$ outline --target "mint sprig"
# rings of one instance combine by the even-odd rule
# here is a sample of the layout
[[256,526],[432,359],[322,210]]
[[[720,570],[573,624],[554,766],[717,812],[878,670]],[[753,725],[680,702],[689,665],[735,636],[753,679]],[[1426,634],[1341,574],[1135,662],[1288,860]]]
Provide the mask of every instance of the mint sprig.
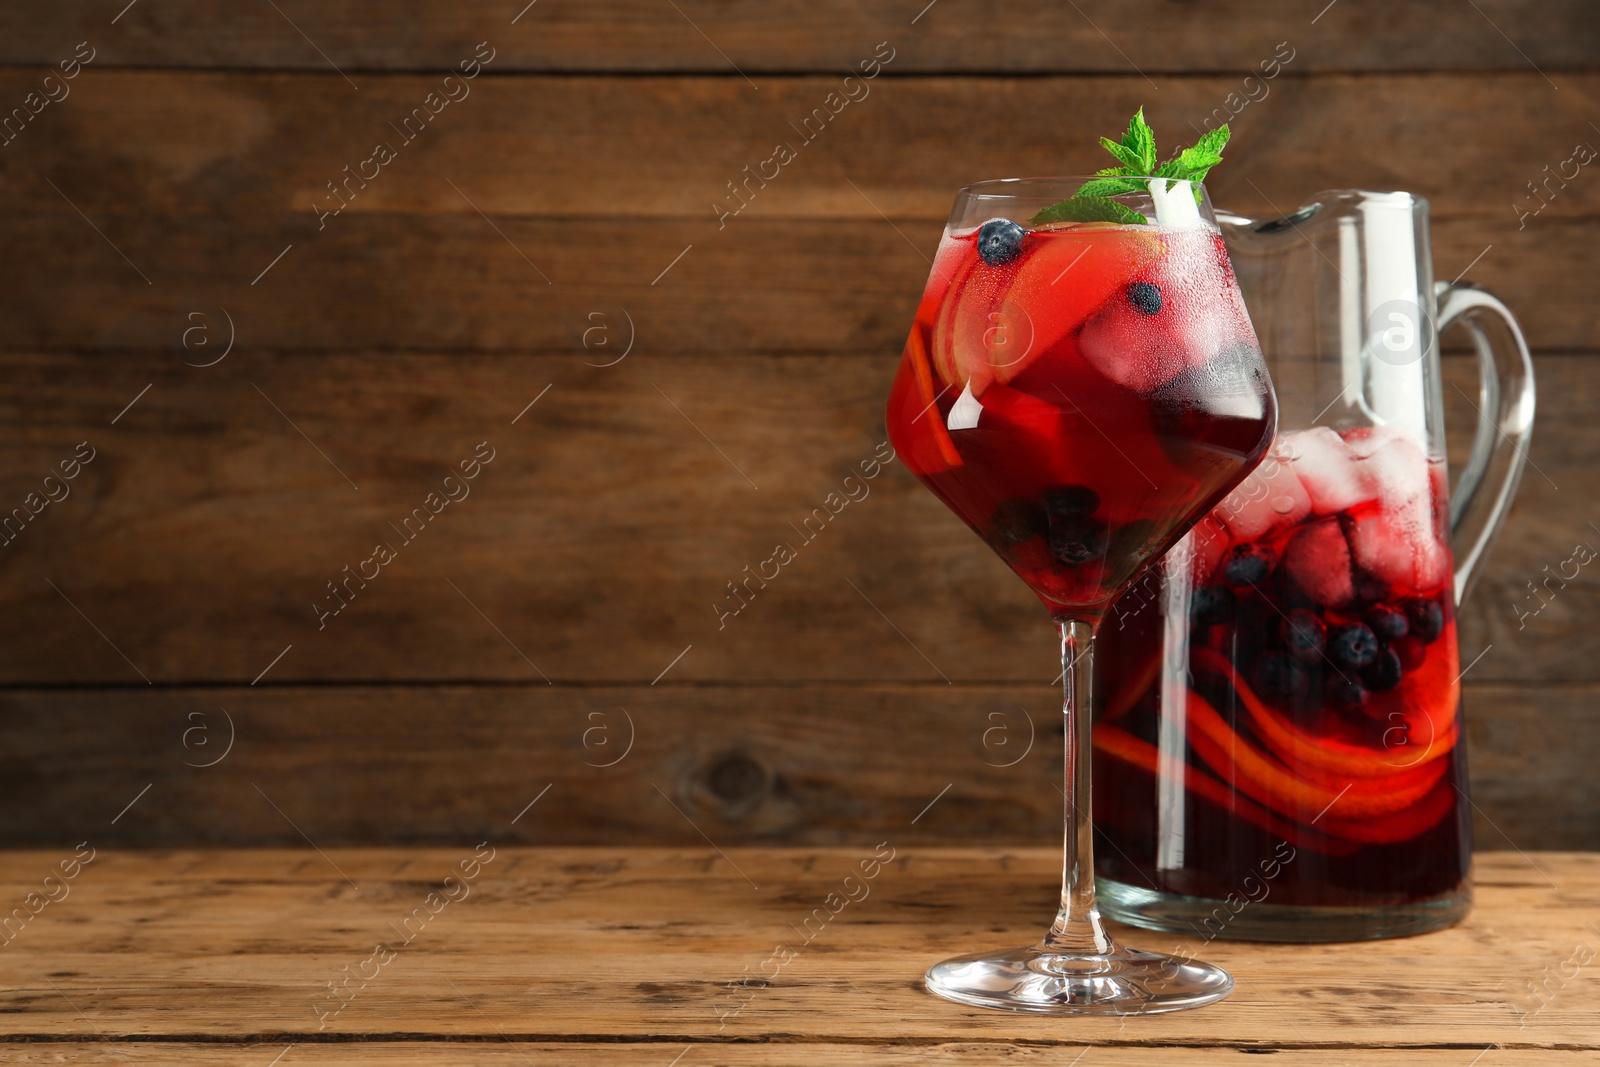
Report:
[[[1152,177],[1199,182],[1222,160],[1222,151],[1231,135],[1227,123],[1203,134],[1194,146],[1183,149],[1167,162],[1158,165],[1154,133],[1145,121],[1141,107],[1131,119],[1120,143],[1102,136],[1100,143],[1121,165],[1100,170],[1071,197],[1038,212],[1031,220],[1034,224],[1067,221],[1102,221],[1126,224],[1146,224],[1148,219],[1111,198],[1117,195],[1142,191],[1147,187],[1142,178]],[[1198,202],[1201,193],[1197,188],[1195,194]]]
[[1120,144],[1105,137],[1100,137],[1100,143],[1123,164],[1123,174],[1137,175],[1150,175],[1156,167],[1156,150],[1153,132],[1144,120],[1142,105],[1132,118]]
[[1154,176],[1199,182],[1203,181],[1210,169],[1222,161],[1222,151],[1230,136],[1229,127],[1225,124],[1203,135],[1193,147],[1182,150],[1176,158],[1162,165]]

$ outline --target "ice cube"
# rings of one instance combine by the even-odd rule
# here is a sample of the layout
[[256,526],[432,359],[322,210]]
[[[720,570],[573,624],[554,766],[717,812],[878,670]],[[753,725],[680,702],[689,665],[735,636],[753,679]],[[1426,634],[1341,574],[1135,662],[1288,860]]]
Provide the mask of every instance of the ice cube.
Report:
[[1179,318],[1169,299],[1154,316],[1139,310],[1123,292],[1111,298],[1084,326],[1079,337],[1080,349],[1087,361],[1103,374],[1120,384],[1141,392],[1149,392],[1178,375],[1188,364],[1187,339],[1181,330]]
[[1363,569],[1387,582],[1393,589],[1431,592],[1447,578],[1450,562],[1449,554],[1436,529],[1433,502],[1425,480],[1423,493],[1396,504],[1367,509],[1354,519],[1349,539],[1355,560]]
[[1356,464],[1377,505],[1356,514],[1349,540],[1358,565],[1396,587],[1428,592],[1443,581],[1449,566],[1449,556],[1436,522],[1434,500],[1434,478],[1421,443],[1407,433],[1393,429],[1363,434],[1351,442],[1363,454]]
[[1292,456],[1290,463],[1308,495],[1311,512],[1324,515],[1333,514],[1377,498],[1376,488],[1365,479],[1345,441],[1332,428],[1315,427],[1283,434],[1283,446]]
[[1234,538],[1239,541],[1254,540],[1275,527],[1297,523],[1311,512],[1311,499],[1296,472],[1287,460],[1275,454],[1268,456],[1254,472],[1219,504],[1214,513],[1223,521]]
[[1392,430],[1352,439],[1349,443],[1359,471],[1373,498],[1384,508],[1403,507],[1417,497],[1428,498],[1431,489],[1427,459],[1421,445],[1409,436]]
[[1325,606],[1339,606],[1350,602],[1354,595],[1350,548],[1346,541],[1338,519],[1329,517],[1312,522],[1298,531],[1285,549],[1284,566],[1299,586],[1318,603]]
[[1393,441],[1404,437],[1405,432],[1398,427],[1390,426],[1371,426],[1358,428],[1346,431],[1342,436],[1348,450],[1355,459],[1364,459],[1383,446]]
[[1214,230],[1161,230],[1165,254],[1136,275],[1125,278],[1128,288],[1111,297],[1085,324],[1080,335],[1080,349],[1087,360],[1101,372],[1121,384],[1142,392],[1154,390],[1185,370],[1201,368],[1221,354],[1242,347],[1255,350],[1255,338],[1237,286]]

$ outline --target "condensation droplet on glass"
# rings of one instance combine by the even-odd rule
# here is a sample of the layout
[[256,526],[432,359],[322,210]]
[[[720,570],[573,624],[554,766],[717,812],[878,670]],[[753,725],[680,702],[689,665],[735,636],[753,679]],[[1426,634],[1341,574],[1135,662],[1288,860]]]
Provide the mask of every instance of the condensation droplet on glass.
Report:
[[1269,504],[1275,512],[1279,514],[1288,514],[1294,510],[1295,502],[1293,498],[1287,495],[1282,495],[1272,499]]

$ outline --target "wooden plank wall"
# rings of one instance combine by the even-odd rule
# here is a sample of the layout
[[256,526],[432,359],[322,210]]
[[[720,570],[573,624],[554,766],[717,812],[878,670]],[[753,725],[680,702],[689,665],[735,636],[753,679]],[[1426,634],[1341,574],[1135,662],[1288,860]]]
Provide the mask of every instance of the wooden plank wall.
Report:
[[[894,463],[740,614],[718,624],[724,592],[880,446],[884,394],[954,188],[974,178],[1098,167],[1095,141],[1141,104],[1169,144],[1239,100],[1234,146],[1211,186],[1219,203],[1249,212],[1291,207],[1322,187],[1404,188],[1432,198],[1438,276],[1467,272],[1515,307],[1538,354],[1539,428],[1516,512],[1463,618],[1471,749],[1480,841],[1485,847],[1600,848],[1596,579],[1585,574],[1521,628],[1527,585],[1599,535],[1596,287],[1600,179],[1585,170],[1532,218],[1525,186],[1600,136],[1600,23],[1582,0],[1381,3],[1377,0],[1049,3],[650,0],[213,4],[192,0],[99,1],[0,8],[0,105],[55,98],[5,131],[0,178],[7,206],[0,280],[0,504],[16,506],[74,451],[94,457],[0,556],[0,843],[52,845],[103,832],[126,844],[476,840],[540,797],[514,828],[526,843],[872,842],[951,788],[916,828],[924,841],[1049,841],[1056,815],[1053,638],[1029,594]],[[458,495],[369,582],[329,594],[387,533],[438,489]],[[1037,723],[1038,750],[1009,770],[983,748],[992,711]],[[810,143],[793,127],[875,55],[882,70]],[[729,188],[784,141],[798,157],[733,216]],[[1293,53],[1273,80],[1245,82],[1267,59]],[[1471,365],[1448,359],[1450,381],[1471,393]],[[1472,414],[1451,387],[1453,427]]]

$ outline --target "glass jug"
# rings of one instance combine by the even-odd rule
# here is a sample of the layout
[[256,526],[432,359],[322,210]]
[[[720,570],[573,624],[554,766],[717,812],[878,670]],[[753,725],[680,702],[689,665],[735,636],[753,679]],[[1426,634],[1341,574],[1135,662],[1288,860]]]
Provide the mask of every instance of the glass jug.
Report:
[[[1464,662],[1457,644],[1456,611],[1506,514],[1524,465],[1534,401],[1531,359],[1516,321],[1495,297],[1470,285],[1433,283],[1426,200],[1402,192],[1329,191],[1289,217],[1262,222],[1222,213],[1219,219],[1280,400],[1279,433],[1269,458],[1114,606],[1100,632],[1094,787],[1100,902],[1110,916],[1135,925],[1215,938],[1310,942],[1393,937],[1449,926],[1470,906],[1470,823],[1460,698]],[[1438,334],[1455,323],[1465,327],[1480,367],[1477,438],[1453,491],[1447,486]]]

